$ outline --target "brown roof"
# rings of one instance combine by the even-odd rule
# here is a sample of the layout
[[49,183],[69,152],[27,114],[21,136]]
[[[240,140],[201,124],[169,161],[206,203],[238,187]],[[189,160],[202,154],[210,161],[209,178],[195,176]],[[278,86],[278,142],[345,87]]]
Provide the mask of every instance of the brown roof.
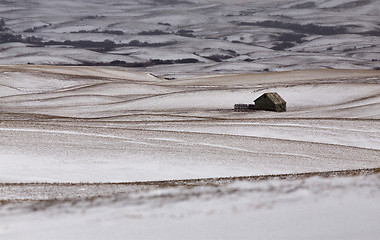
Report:
[[[278,93],[274,92],[267,92],[269,93],[265,93],[261,96],[266,95],[267,98],[275,104],[277,105],[278,104],[286,104],[286,102]],[[256,98],[255,102],[257,100]]]

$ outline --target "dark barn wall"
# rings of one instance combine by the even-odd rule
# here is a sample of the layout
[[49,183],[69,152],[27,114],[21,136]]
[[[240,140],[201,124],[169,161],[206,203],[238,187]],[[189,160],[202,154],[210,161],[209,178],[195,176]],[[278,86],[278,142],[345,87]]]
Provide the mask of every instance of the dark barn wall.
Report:
[[276,107],[274,103],[265,95],[262,95],[262,96],[255,100],[255,108],[258,110],[265,110],[276,111]]
[[265,93],[254,101],[255,103],[255,109],[260,110],[264,110],[281,112],[286,111],[286,103],[278,94],[274,93]]
[[277,104],[276,107],[276,111],[279,112],[285,112],[286,110],[286,103],[282,103],[284,104]]

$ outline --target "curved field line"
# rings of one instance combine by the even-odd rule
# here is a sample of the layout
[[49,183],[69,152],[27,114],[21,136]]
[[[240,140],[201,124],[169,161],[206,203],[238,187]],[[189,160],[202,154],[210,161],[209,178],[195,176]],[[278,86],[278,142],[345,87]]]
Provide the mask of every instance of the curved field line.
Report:
[[[332,146],[336,146],[346,148],[350,148],[366,150],[380,152],[380,150],[378,149],[368,148],[355,146],[338,144],[328,143],[299,140],[286,139],[282,138],[270,137],[250,136],[234,134],[226,133],[220,133],[198,132],[187,131],[175,130],[168,130],[152,129],[130,128],[123,128],[123,129],[128,130],[141,131],[152,132],[156,132],[177,133],[188,134],[201,135],[205,135],[226,136],[243,137],[259,139],[272,140],[287,142],[299,143],[303,143],[319,145]],[[217,145],[213,147],[216,147],[221,148],[219,147],[221,146]],[[202,143],[198,143],[196,144],[200,144]],[[208,146],[212,146],[211,144]]]
[[0,131],[21,132],[28,132],[47,133],[58,134],[73,135],[84,136],[95,137],[104,138],[119,139],[133,144],[137,144],[153,146],[157,146],[159,145],[139,141],[136,139],[123,137],[114,135],[100,134],[90,133],[80,132],[68,131],[50,130],[30,129],[0,128]]
[[380,167],[375,168],[370,168],[352,169],[332,171],[316,172],[310,172],[286,174],[255,175],[253,176],[240,176],[224,177],[210,178],[188,179],[153,181],[120,182],[87,182],[75,183],[71,182],[61,183],[43,183],[39,182],[31,183],[0,183],[0,187],[11,186],[75,186],[98,185],[119,185],[132,186],[136,185],[141,186],[159,186],[163,187],[172,186],[191,186],[214,185],[220,185],[235,181],[262,181],[275,179],[284,180],[291,180],[304,179],[314,177],[323,177],[325,178],[334,177],[366,176],[380,173]]

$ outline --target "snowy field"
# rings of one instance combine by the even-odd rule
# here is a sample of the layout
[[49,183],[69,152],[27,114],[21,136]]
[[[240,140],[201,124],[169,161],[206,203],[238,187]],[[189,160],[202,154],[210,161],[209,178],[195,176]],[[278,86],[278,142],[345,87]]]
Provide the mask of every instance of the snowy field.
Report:
[[369,69],[380,68],[380,36],[379,23],[380,1],[374,0],[317,0],[313,1],[301,0],[240,0],[236,1],[218,0],[127,0],[96,1],[82,0],[44,0],[22,1],[0,1],[0,64],[49,64],[118,66],[133,67],[145,72],[152,72],[157,75],[170,77],[183,74],[206,73],[231,73],[271,71],[283,71],[322,68]]
[[[0,155],[0,182],[117,182],[259,175],[354,169],[379,167],[380,151],[380,110],[380,72],[367,70],[311,70],[290,72],[210,76],[172,80],[159,79],[149,74],[126,71],[118,68],[33,66],[0,66],[1,96]],[[284,113],[258,111],[252,112],[236,112],[232,110],[235,103],[250,103],[262,93],[276,91],[287,100],[288,111]]]
[[[380,162],[380,72],[372,70],[311,70],[267,73],[208,75],[178,78],[170,80],[119,68],[4,65],[0,67],[0,119],[0,235],[2,239],[102,239],[106,238],[159,239],[356,239],[375,239],[379,236]],[[284,113],[259,111],[251,112],[236,112],[232,111],[234,103],[250,103],[263,92],[276,91],[286,99],[288,108]],[[265,176],[261,178],[252,177],[233,178],[237,176]]]
[[[359,239],[380,240],[380,48],[380,1],[374,0],[119,0],[102,1],[84,0],[36,0],[28,1],[0,0],[0,239],[275,239]],[[261,111],[233,112],[234,103],[251,103],[265,92],[277,92],[287,101],[287,111],[282,113]]]
[[73,185],[69,184],[55,185],[44,184],[22,185],[0,185],[8,195],[0,208],[0,216],[2,223],[0,227],[0,236],[4,239],[176,239],[358,239],[377,239],[380,233],[379,226],[380,208],[378,202],[380,195],[379,187],[380,175],[378,171],[348,173],[348,176],[333,176],[339,173],[331,173],[329,177],[305,176],[289,176],[289,179],[272,178],[256,179],[228,179],[176,182],[157,182],[134,184],[85,184]]

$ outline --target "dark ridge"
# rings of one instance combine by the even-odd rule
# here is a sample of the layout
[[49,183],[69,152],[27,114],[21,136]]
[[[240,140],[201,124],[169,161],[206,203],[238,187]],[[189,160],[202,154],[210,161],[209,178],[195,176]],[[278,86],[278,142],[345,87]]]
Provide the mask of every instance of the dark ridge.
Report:
[[21,35],[17,35],[10,33],[0,33],[0,44],[4,43],[15,42],[22,42],[22,37]]
[[98,33],[112,34],[115,35],[124,35],[124,32],[120,30],[106,30],[102,31],[98,31]]
[[4,19],[0,19],[0,32],[2,32],[10,30],[7,26],[6,28],[6,24]]
[[38,30],[49,27],[50,25],[51,27],[51,24],[47,25],[49,24],[37,27],[30,28],[23,31],[23,32],[28,33],[32,33],[36,31],[37,30]]
[[42,42],[42,38],[33,36],[28,37],[24,38],[24,42],[23,40],[24,43],[33,44],[40,44],[38,43]]
[[89,15],[91,16],[87,16],[80,19],[83,20],[89,20],[100,19],[105,18],[105,16],[99,15]]
[[[57,45],[70,46],[87,49],[99,52],[106,52],[114,49],[120,47],[126,47],[130,46],[135,47],[160,47],[172,45],[176,43],[176,41],[171,41],[159,43],[154,43],[142,42],[138,40],[133,40],[128,43],[120,43],[118,44],[112,41],[107,39],[101,42],[88,40],[70,41],[72,40],[58,41],[52,40],[48,41],[44,41],[42,38],[33,36],[25,37],[21,35],[10,32],[4,32],[9,29],[5,25],[5,20],[0,18],[0,44],[5,43],[14,42],[18,42],[22,43],[31,44],[35,46],[53,46]],[[89,31],[83,30],[76,32],[71,33],[101,33],[119,35],[124,35],[124,31],[114,30],[109,30],[99,31],[99,29]],[[26,32],[33,32],[38,28],[34,28],[23,31]],[[47,27],[48,25],[42,26]],[[188,30],[185,31],[188,32]]]
[[172,26],[171,25],[170,23],[166,23],[158,22],[158,25],[168,26]]
[[35,32],[35,28],[30,28],[25,30],[22,32],[29,33],[34,33]]
[[357,0],[355,1],[350,2],[346,3],[345,3],[335,6],[331,8],[328,9],[346,9],[359,7],[364,6],[371,3],[373,1],[369,0]]
[[380,29],[376,29],[378,30],[373,30],[359,33],[355,33],[357,34],[367,36],[380,36]]
[[244,10],[239,12],[239,16],[251,16],[258,12],[258,10],[254,9],[247,9],[249,10]]
[[44,42],[42,38],[33,36],[29,37],[22,37],[21,35],[10,33],[0,33],[0,44],[4,43],[15,42],[19,42],[28,44],[32,44],[36,46],[54,46],[56,45],[71,46],[79,48],[87,49],[99,52],[106,52],[114,49],[120,47],[126,47],[130,46],[137,47],[161,47],[176,44],[176,41],[172,41],[159,43],[155,43],[141,42],[137,40],[133,40],[128,43],[124,43],[118,44],[112,41],[107,39],[101,42],[99,42],[88,40],[70,41],[72,40],[60,41],[56,41],[52,40]]
[[0,43],[18,42],[30,44],[40,44],[42,40],[42,38],[33,36],[24,38],[20,35],[11,33],[0,33]]
[[247,58],[242,61],[248,62],[252,62],[256,60],[255,59]]
[[193,35],[194,31],[193,30],[185,29],[180,29],[176,34],[180,36],[187,37],[195,37],[194,33]]
[[334,27],[336,26],[323,26],[317,25],[312,23],[308,24],[288,23],[279,21],[275,21],[267,20],[268,21],[256,22],[240,22],[234,23],[240,26],[256,26],[270,28],[288,29],[299,33],[307,34],[326,35],[332,35],[343,34],[347,33],[347,31],[346,27],[340,26]]
[[304,38],[308,36],[304,34],[294,33],[284,33],[279,36],[278,35],[277,41],[271,49],[276,50],[284,50],[292,47],[296,45],[295,43],[301,43],[305,41]]
[[184,64],[195,63],[199,62],[197,59],[193,58],[184,58],[186,59],[182,59],[174,60],[174,64]]
[[301,43],[305,41],[303,39],[308,36],[304,34],[290,33],[282,33],[277,39],[277,41],[290,42],[292,42]]
[[343,52],[348,52],[356,50],[356,47],[351,47],[353,48],[347,48],[343,49],[342,53]]
[[165,35],[170,34],[170,33],[160,30],[153,30],[149,31],[143,31],[137,34],[140,35]]
[[171,41],[159,43],[155,43],[141,42],[137,40],[133,40],[126,44],[119,44],[119,46],[129,46],[146,47],[161,47],[166,46],[173,45],[177,43],[176,41]]
[[279,50],[279,51],[287,49],[292,47],[296,45],[291,42],[277,42],[271,49],[275,50]]
[[203,47],[202,52],[198,53],[194,53],[195,55],[200,56],[213,61],[217,62],[221,62],[224,60],[229,59],[235,57],[240,55],[235,51],[233,50],[215,49],[220,53],[215,53],[210,55],[204,54],[202,54],[203,50],[204,51],[212,50],[212,48],[204,48]]
[[67,40],[63,42],[50,40],[52,41],[46,42],[40,42],[39,44],[43,46],[56,45],[61,45],[72,46],[74,47],[88,49],[100,52],[106,52],[112,50],[117,47],[121,45],[116,43],[110,40],[105,40],[102,42],[98,42],[87,40],[83,40],[75,41]]
[[39,37],[32,36],[28,37],[22,37],[22,36],[18,34],[8,33],[0,33],[0,43],[19,42],[28,44],[32,44],[36,46],[64,45],[71,46],[72,46],[80,48],[90,49],[101,52],[112,50],[114,48],[118,46],[124,46],[119,44],[117,44],[112,41],[108,40],[104,40],[103,42],[96,42],[88,40],[73,41],[67,40],[62,42],[58,41],[55,41],[51,40],[47,42],[43,41],[43,39]]
[[301,3],[293,6],[290,8],[299,9],[304,9],[311,8],[315,8],[316,6],[315,2],[304,2],[306,3]]
[[199,61],[198,59],[192,58],[185,58],[183,59],[168,60],[154,59],[150,59],[149,61],[143,62],[132,62],[132,63],[120,60],[116,60],[109,62],[84,62],[81,64],[75,66],[114,66],[132,68],[142,68],[149,67],[157,65],[162,65],[183,64],[187,64],[198,63]]
[[210,56],[205,56],[204,58],[217,62],[222,62],[224,60],[229,59],[234,57],[232,56],[219,54],[215,54]]
[[99,33],[106,34],[119,35],[119,36],[122,35],[126,34],[122,31],[118,30],[109,30],[99,31],[99,29],[95,29],[97,30],[90,30],[92,31],[84,30],[69,32],[72,33]]

